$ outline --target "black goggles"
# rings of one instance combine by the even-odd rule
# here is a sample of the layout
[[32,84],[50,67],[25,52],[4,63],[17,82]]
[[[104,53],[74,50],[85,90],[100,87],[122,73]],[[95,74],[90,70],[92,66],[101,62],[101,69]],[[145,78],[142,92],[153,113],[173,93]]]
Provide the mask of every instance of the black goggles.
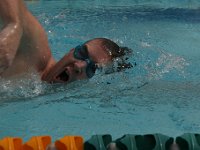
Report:
[[84,61],[87,63],[86,70],[86,74],[88,78],[92,78],[94,75],[97,68],[96,64],[89,58],[88,51],[86,45],[77,45],[79,46],[75,47],[74,52],[74,58]]

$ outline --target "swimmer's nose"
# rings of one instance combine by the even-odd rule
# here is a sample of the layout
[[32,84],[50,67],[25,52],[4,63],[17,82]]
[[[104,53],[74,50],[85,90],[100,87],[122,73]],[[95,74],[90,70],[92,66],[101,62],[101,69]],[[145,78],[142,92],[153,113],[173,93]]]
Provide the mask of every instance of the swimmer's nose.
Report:
[[75,63],[74,64],[74,69],[76,74],[85,74],[86,66],[87,68],[87,63],[84,61],[79,61]]

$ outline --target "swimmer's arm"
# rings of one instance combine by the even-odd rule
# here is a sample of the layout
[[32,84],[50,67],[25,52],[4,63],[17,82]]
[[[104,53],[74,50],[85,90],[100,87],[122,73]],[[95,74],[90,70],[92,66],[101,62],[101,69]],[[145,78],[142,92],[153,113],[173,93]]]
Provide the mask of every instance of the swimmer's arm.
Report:
[[7,68],[11,65],[15,57],[18,47],[19,46],[22,34],[22,30],[21,21],[20,19],[22,11],[21,8],[23,5],[23,1],[19,0],[0,0],[0,19],[1,19],[3,23],[3,27],[0,32],[0,73],[1,73]]

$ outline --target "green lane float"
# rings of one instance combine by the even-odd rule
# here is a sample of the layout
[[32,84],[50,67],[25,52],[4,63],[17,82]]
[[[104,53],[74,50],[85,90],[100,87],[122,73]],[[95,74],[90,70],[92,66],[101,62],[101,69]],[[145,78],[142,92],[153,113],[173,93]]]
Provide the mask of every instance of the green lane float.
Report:
[[107,146],[112,142],[112,138],[111,135],[107,134],[105,135],[93,135],[89,140],[84,143],[84,150],[107,150]]
[[0,140],[0,150],[200,150],[200,134],[186,133],[182,135],[175,138],[175,139],[162,134],[151,134],[141,135],[127,134],[115,140],[112,140],[112,136],[108,134],[100,135],[95,135],[91,136],[91,138],[84,142],[83,138],[80,136],[65,136],[53,142],[52,141],[50,136],[35,136],[30,138],[27,142],[23,142],[22,138],[16,137],[6,137]]
[[180,149],[183,150],[200,150],[200,134],[186,133],[182,135],[177,137],[176,139],[176,143],[178,144]]
[[134,135],[128,134],[126,135],[125,135],[115,141],[116,145],[117,148],[121,150],[168,150],[171,146],[173,143],[174,139],[167,136],[160,134],[156,134],[138,135]]

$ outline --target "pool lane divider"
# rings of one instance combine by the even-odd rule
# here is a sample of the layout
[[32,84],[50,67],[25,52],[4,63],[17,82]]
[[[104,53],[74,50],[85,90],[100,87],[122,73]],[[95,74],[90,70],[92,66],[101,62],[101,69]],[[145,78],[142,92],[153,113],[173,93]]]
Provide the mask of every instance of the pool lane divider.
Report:
[[182,135],[175,138],[170,137],[162,134],[149,134],[141,135],[127,134],[115,140],[112,140],[112,136],[108,134],[100,135],[95,135],[91,136],[91,138],[84,142],[83,137],[79,136],[65,136],[59,139],[52,143],[52,140],[50,136],[35,136],[30,138],[27,142],[23,143],[22,139],[18,137],[6,137],[0,140],[0,150],[171,150],[175,149],[182,150],[200,150],[200,134],[190,133],[186,133]]

